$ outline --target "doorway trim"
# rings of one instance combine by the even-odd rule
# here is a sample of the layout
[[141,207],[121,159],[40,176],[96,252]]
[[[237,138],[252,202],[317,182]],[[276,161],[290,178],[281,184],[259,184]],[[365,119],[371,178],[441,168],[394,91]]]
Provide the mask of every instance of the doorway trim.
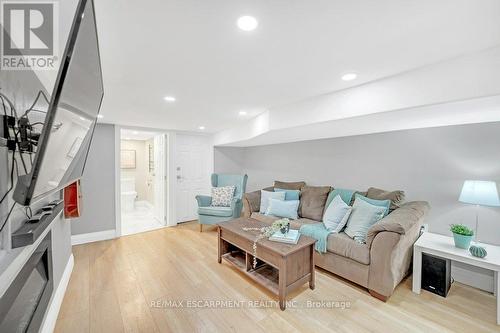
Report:
[[168,227],[177,225],[175,207],[175,198],[176,182],[170,180],[175,179],[175,141],[176,133],[168,131],[151,128],[115,125],[115,149],[114,153],[115,161],[115,237],[121,237],[122,233],[121,194],[121,167],[121,130],[125,129],[149,132],[154,132],[160,135],[164,135],[164,158],[163,158],[165,182],[166,183],[164,196],[166,199],[164,206],[166,210],[166,221],[161,222],[164,226]]
[[[121,218],[121,170],[120,166],[121,154],[121,129],[131,129],[141,131],[150,131],[165,135],[164,151],[166,162],[165,164],[166,168],[165,174],[166,178],[165,197],[166,195],[166,227],[177,226],[176,196],[177,184],[176,178],[177,172],[176,140],[177,132],[173,131],[168,131],[152,128],[134,127],[115,125],[115,212],[115,237],[122,237]],[[197,133],[183,132],[181,134],[201,136],[205,136],[210,142],[210,157],[208,162],[209,174],[213,173],[214,165],[214,148],[212,139],[208,136]]]

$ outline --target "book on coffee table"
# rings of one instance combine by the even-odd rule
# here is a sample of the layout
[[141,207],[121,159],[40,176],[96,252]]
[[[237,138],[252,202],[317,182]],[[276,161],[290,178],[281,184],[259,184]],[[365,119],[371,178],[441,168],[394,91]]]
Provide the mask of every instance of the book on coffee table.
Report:
[[278,231],[269,237],[269,240],[291,244],[297,244],[300,237],[299,231],[297,230],[290,229],[288,233],[286,234],[281,233],[281,231]]

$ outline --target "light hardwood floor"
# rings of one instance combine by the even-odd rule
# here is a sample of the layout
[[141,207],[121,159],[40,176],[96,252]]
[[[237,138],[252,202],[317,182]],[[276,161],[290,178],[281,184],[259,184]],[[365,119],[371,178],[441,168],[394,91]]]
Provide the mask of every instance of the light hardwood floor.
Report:
[[[405,279],[386,304],[370,296],[366,290],[322,270],[317,270],[315,291],[310,290],[306,284],[293,295],[297,308],[289,307],[284,312],[268,302],[262,304],[274,306],[268,308],[251,307],[249,303],[243,303],[245,308],[215,308],[211,307],[187,308],[188,301],[264,301],[276,300],[273,296],[254,284],[226,263],[217,264],[217,241],[215,228],[206,228],[201,234],[196,223],[189,223],[173,228],[167,228],[108,241],[92,243],[73,247],[75,265],[56,326],[56,332],[251,332],[436,332],[500,332],[500,327],[495,325],[495,299],[492,295],[454,282],[447,299],[422,291],[421,296],[411,293],[411,278]],[[340,301],[350,303],[350,308],[301,308],[309,301]],[[184,301],[181,307],[165,306],[166,301]],[[163,302],[158,308],[150,305],[155,301]]]

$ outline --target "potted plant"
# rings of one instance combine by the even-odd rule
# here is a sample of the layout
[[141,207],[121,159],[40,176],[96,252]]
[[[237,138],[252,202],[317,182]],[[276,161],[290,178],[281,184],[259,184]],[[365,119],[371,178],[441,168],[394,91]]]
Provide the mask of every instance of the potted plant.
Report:
[[472,230],[466,226],[461,224],[452,224],[450,228],[450,229],[453,234],[455,246],[462,249],[469,249],[472,238],[474,234],[473,230]]

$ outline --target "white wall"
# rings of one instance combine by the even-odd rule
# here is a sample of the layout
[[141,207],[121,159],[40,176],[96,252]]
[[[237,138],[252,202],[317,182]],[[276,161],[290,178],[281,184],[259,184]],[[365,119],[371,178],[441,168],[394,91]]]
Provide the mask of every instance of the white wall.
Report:
[[116,225],[115,178],[115,125],[97,124],[94,135],[87,159],[84,174],[81,181],[82,199],[82,216],[71,221],[71,229],[72,235],[76,235],[114,230]]

